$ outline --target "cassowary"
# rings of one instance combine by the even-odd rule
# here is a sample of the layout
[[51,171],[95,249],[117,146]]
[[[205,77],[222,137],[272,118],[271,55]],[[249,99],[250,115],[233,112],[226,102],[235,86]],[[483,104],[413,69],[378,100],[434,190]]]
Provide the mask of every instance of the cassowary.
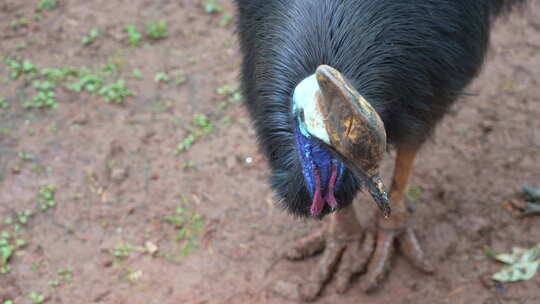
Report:
[[[318,218],[332,213],[329,225],[296,243],[285,255],[296,260],[324,250],[320,264],[300,288],[298,293],[306,300],[315,298],[336,270],[338,290],[344,291],[353,275],[368,267],[363,288],[368,292],[377,287],[387,270],[394,251],[394,242],[413,265],[428,274],[432,270],[409,223],[410,216],[404,202],[404,194],[417,152],[449,108],[480,70],[486,53],[491,26],[496,17],[524,0],[235,0],[238,12],[238,31],[243,59],[241,74],[242,87],[261,149],[265,153],[272,171],[270,181],[283,206],[295,215]],[[363,232],[351,204],[355,195],[362,188],[366,189],[383,212],[377,222],[378,230],[375,236]],[[379,164],[387,148],[387,143],[395,147],[397,152],[391,188],[387,196],[379,171]]]

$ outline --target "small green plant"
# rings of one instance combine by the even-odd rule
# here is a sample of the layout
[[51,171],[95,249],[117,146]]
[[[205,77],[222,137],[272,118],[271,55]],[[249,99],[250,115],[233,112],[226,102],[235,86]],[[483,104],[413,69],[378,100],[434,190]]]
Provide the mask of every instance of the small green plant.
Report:
[[413,203],[415,203],[419,201],[422,195],[422,190],[419,188],[415,186],[409,186],[409,187],[406,192],[406,195],[407,199]]
[[232,104],[242,101],[243,97],[238,88],[235,88],[228,85],[224,85],[215,90],[217,94],[226,96],[228,98],[219,106],[223,109],[226,108]]
[[27,224],[29,219],[33,216],[33,212],[30,210],[23,210],[25,211],[20,211],[17,213],[18,217],[18,222],[23,225]]
[[159,83],[159,82],[164,83],[168,83],[170,81],[170,77],[164,72],[157,72],[155,75],[154,80]]
[[10,76],[12,79],[16,79],[21,76],[24,75],[28,74],[33,75],[37,72],[37,68],[35,66],[31,61],[27,60],[19,61],[7,58],[6,59],[5,57],[4,62],[7,66],[10,71]]
[[187,78],[185,74],[181,72],[176,72],[174,75],[174,80],[175,84],[179,86],[183,84],[187,81]]
[[35,108],[50,108],[55,109],[59,107],[59,105],[56,99],[56,94],[54,90],[56,86],[54,83],[47,81],[41,81],[36,80],[33,83],[34,88],[39,92],[30,100],[28,100],[23,103],[23,107],[28,109]]
[[196,126],[197,126],[204,129],[205,132],[209,132],[212,131],[213,127],[213,125],[204,114],[198,114],[194,116],[193,120]]
[[124,31],[127,33],[128,37],[128,44],[131,46],[139,46],[141,42],[142,36],[138,31],[136,26],[132,24],[125,26]]
[[59,269],[57,273],[58,273],[59,279],[62,281],[71,281],[73,277],[73,270],[70,268],[63,268]]
[[29,46],[25,43],[20,43],[16,45],[15,48],[18,51],[22,50],[27,48]]
[[229,95],[234,93],[238,90],[228,85],[224,85],[216,89],[216,93],[220,95]]
[[126,97],[135,95],[133,91],[126,89],[124,80],[118,80],[117,82],[109,85],[105,86],[99,90],[99,95],[103,96],[107,102],[122,103]]
[[107,60],[107,64],[106,64],[99,69],[104,73],[104,74],[108,76],[113,75],[117,73],[120,66],[124,61],[122,58],[114,56],[110,56]]
[[0,235],[0,274],[6,274],[10,272],[11,268],[8,263],[16,250],[25,246],[26,246],[26,241],[21,239],[15,239],[8,231],[3,231]]
[[127,244],[120,244],[114,248],[113,251],[113,255],[115,258],[122,259],[128,258],[130,256],[131,246],[130,246]]
[[4,304],[13,304],[13,301],[9,300],[7,300],[2,303]]
[[192,134],[190,134],[185,138],[177,145],[176,154],[179,154],[187,150],[195,143],[196,139],[194,135]]
[[37,80],[33,82],[33,84],[34,88],[40,91],[50,91],[55,89],[56,88],[56,84],[52,82],[48,81],[41,81]]
[[32,154],[25,152],[18,152],[17,155],[21,160],[25,161],[29,161],[34,159],[34,156]]
[[38,206],[39,204],[39,209],[44,212],[48,210],[50,208],[54,208],[57,204],[55,198],[55,193],[57,189],[57,187],[53,185],[48,185],[50,186],[45,186],[41,188],[37,196]]
[[177,238],[179,241],[183,241],[180,251],[181,255],[185,256],[189,255],[192,251],[196,249],[198,245],[198,237],[203,228],[205,223],[201,216],[197,213],[193,212],[189,218],[189,223],[177,232]]
[[188,255],[198,247],[199,236],[205,224],[204,218],[194,210],[188,209],[189,203],[186,198],[182,198],[181,204],[175,209],[175,214],[171,216],[167,216],[162,219],[166,222],[174,225],[178,228],[176,235],[175,241],[180,244],[180,251],[179,249],[180,258]]
[[82,44],[85,45],[89,45],[92,43],[99,37],[100,33],[98,29],[96,28],[92,28],[87,35],[83,36],[81,40]]
[[223,7],[220,5],[219,5],[217,0],[204,0],[203,6],[206,13],[212,14],[221,12],[223,11]]
[[188,162],[184,162],[182,165],[182,168],[185,169],[189,169],[195,167],[195,163],[192,161],[186,161]]
[[14,250],[15,250],[15,246],[11,245],[9,241],[10,236],[8,235],[3,235],[0,239],[0,267],[5,267],[13,254]]
[[49,285],[52,287],[58,287],[64,283],[71,281],[73,278],[73,270],[70,268],[59,268],[57,272],[58,276],[56,279],[49,281]]
[[58,287],[63,283],[71,281],[73,277],[73,270],[70,268],[62,268],[57,271],[58,278],[49,282],[50,287]]
[[32,304],[40,304],[44,303],[46,297],[44,295],[36,293],[37,292],[31,292],[29,296],[32,302]]
[[41,21],[42,19],[43,21],[43,15],[40,11],[36,11],[33,17],[33,20],[37,22]]
[[10,105],[9,104],[6,100],[5,98],[0,98],[0,109],[5,109],[9,108]]
[[225,27],[229,25],[233,18],[233,15],[229,13],[224,13],[222,16],[221,20],[220,20],[219,24],[221,27]]
[[37,6],[37,9],[41,11],[42,10],[51,10],[56,8],[57,6],[57,0],[40,0]]
[[105,81],[103,77],[93,74],[88,73],[84,73],[79,76],[79,80],[75,83],[67,85],[67,89],[77,92],[87,91],[90,94],[95,94],[102,86]]
[[166,38],[168,35],[168,26],[166,21],[158,21],[156,22],[148,22],[146,25],[146,32],[147,36],[153,39],[157,40]]
[[78,72],[75,68],[71,68],[67,67],[69,68],[56,69],[50,68],[45,68],[40,70],[40,75],[44,77],[50,82],[57,84],[65,80],[68,76],[72,75],[77,76]]
[[11,273],[12,269],[10,265],[6,265],[4,266],[0,266],[0,275],[3,275]]
[[197,141],[202,137],[210,133],[214,130],[215,126],[204,114],[198,114],[194,116],[193,121],[194,128],[191,128],[190,132],[177,146],[175,153],[177,155],[187,150]]
[[132,72],[132,76],[137,79],[139,79],[139,80],[143,78],[143,76],[140,70],[138,69],[134,69]]
[[27,26],[30,22],[29,22],[28,18],[24,17],[22,17],[11,21],[10,24],[11,29],[15,30],[21,27]]

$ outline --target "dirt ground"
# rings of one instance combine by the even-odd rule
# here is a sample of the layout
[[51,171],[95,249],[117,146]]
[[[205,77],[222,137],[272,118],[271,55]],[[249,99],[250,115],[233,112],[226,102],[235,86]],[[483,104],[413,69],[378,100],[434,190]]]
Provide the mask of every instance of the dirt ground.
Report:
[[[240,60],[230,15],[235,13],[231,1],[221,1],[215,13],[207,13],[202,5],[212,1],[178,0],[131,0],[103,1],[60,0],[55,8],[35,11],[39,1],[0,0],[0,56],[10,59],[0,66],[0,230],[11,247],[10,259],[0,266],[0,303],[31,303],[293,303],[270,291],[277,280],[297,280],[307,275],[318,259],[295,263],[276,259],[281,248],[322,222],[297,220],[276,208],[266,181],[269,171],[256,146],[253,130],[235,92]],[[408,196],[417,210],[415,226],[426,249],[438,268],[433,276],[420,275],[399,256],[385,285],[373,295],[364,295],[355,283],[345,296],[337,294],[331,282],[317,303],[540,303],[540,274],[528,281],[510,284],[495,284],[489,277],[503,266],[485,255],[486,251],[507,252],[515,246],[528,248],[540,242],[540,217],[516,218],[514,205],[523,204],[519,190],[526,184],[540,186],[540,1],[532,1],[530,8],[497,23],[488,60],[485,70],[437,130],[435,138],[421,152]],[[67,89],[65,85],[75,83],[81,74],[71,73],[55,83],[57,108],[30,108],[23,103],[39,93],[32,80],[45,80],[36,70],[68,67],[101,73],[106,85],[122,78],[135,95],[126,97],[122,103],[106,102],[104,95]],[[145,34],[146,21],[168,21],[168,37],[154,41]],[[369,230],[376,211],[368,197],[361,195],[365,208],[360,215]],[[142,36],[140,46],[130,46],[124,27],[134,23]],[[100,31],[89,43],[81,41],[94,27]],[[7,64],[27,59],[34,66],[18,67]],[[392,152],[385,161],[386,181],[391,164]],[[9,76],[14,70],[22,74],[15,80]]]

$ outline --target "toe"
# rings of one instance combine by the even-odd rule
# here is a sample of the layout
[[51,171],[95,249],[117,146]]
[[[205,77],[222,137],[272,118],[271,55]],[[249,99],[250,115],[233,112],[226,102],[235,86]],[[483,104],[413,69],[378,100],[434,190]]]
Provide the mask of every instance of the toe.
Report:
[[296,283],[285,281],[280,280],[273,286],[273,290],[271,290],[280,296],[290,300],[296,301],[300,301],[303,300],[302,297],[300,293],[300,285]]
[[294,242],[294,244],[288,248],[283,252],[283,257],[290,260],[298,260],[303,259],[307,257],[312,256],[319,252],[323,250],[325,246],[325,231],[326,230],[322,229],[301,239]]
[[422,249],[414,231],[410,228],[407,228],[404,232],[399,238],[399,247],[401,252],[410,262],[413,266],[425,273],[433,273],[434,269],[431,263],[427,259]]
[[398,232],[395,230],[386,230],[380,229],[378,232],[375,251],[368,266],[367,274],[363,286],[364,291],[367,293],[374,291],[383,279],[389,268],[394,251],[394,240],[396,237]]
[[305,301],[309,301],[315,299],[321,292],[326,284],[332,277],[339,261],[345,249],[345,245],[339,242],[329,241],[318,265],[311,273],[309,279],[302,286],[300,290],[300,294]]
[[363,242],[354,242],[348,246],[343,254],[336,276],[337,292],[340,293],[344,293],[348,290],[352,277],[358,274],[365,272],[367,264],[375,247],[374,237],[372,233],[366,233]]

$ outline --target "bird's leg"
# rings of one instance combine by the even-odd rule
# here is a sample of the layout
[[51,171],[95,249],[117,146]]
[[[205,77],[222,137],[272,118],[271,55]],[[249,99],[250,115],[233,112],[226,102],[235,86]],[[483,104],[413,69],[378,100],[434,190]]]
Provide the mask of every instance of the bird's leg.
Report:
[[374,236],[369,233],[363,233],[356,217],[353,206],[351,205],[336,212],[330,216],[330,222],[322,229],[306,237],[295,242],[293,246],[285,252],[284,257],[294,260],[302,259],[324,250],[316,268],[312,270],[308,278],[299,285],[293,287],[297,291],[277,291],[289,297],[296,297],[305,301],[314,300],[320,293],[328,281],[335,275],[338,291],[345,291],[351,277],[355,274],[363,272],[374,247]]
[[407,186],[417,152],[418,148],[398,147],[392,183],[389,196],[390,195],[392,215],[388,220],[379,215],[378,222],[378,227],[376,244],[376,248],[368,266],[367,275],[364,282],[364,291],[369,292],[377,288],[379,284],[389,269],[391,260],[394,253],[394,241],[397,241],[400,252],[408,259],[411,264],[425,273],[429,273],[433,272],[432,267],[425,257],[415,233],[409,225],[409,221],[410,215],[407,209],[404,199]]

